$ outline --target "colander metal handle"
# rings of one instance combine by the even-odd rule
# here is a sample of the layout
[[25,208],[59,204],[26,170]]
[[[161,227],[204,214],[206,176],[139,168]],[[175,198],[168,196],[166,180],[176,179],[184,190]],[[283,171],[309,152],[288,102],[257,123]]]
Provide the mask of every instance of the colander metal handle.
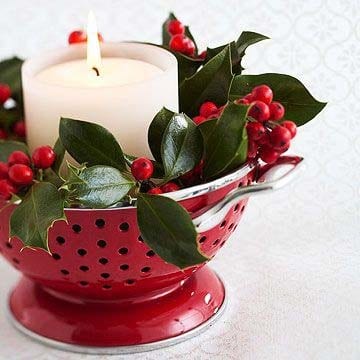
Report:
[[241,200],[251,196],[260,195],[280,189],[292,181],[303,167],[304,159],[297,156],[286,156],[280,157],[277,162],[273,164],[263,166],[260,170],[259,178],[256,183],[235,189],[226,196],[218,203],[201,215],[193,220],[198,232],[204,232],[220,224],[232,206]]

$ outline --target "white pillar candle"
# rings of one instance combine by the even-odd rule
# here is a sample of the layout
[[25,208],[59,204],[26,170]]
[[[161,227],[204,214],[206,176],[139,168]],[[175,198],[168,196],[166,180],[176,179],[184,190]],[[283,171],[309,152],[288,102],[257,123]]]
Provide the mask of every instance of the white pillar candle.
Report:
[[31,150],[40,145],[53,145],[57,138],[60,117],[66,117],[93,122],[103,126],[113,133],[126,153],[138,156],[151,156],[147,141],[147,130],[155,114],[164,106],[174,111],[178,111],[178,78],[176,58],[168,51],[152,45],[136,43],[103,43],[101,47],[102,58],[98,76],[88,67],[86,59],[86,45],[72,45],[66,48],[42,54],[25,62],[22,69],[23,90],[28,143]]

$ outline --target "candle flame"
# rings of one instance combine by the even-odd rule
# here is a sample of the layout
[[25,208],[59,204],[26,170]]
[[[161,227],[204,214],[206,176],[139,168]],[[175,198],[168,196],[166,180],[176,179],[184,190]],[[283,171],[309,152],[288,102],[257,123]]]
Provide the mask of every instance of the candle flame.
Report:
[[97,25],[96,20],[94,13],[91,10],[88,15],[87,34],[87,64],[90,70],[94,71],[98,74],[100,70],[101,64],[101,54],[100,45],[98,37]]

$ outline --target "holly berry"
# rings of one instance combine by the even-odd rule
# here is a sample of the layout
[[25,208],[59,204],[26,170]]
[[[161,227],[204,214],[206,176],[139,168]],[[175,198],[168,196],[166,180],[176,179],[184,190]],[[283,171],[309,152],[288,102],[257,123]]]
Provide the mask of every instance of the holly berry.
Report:
[[297,130],[297,126],[293,121],[285,120],[285,121],[281,123],[281,127],[282,126],[289,130],[291,134],[291,138],[294,138],[296,136]]
[[162,188],[156,187],[152,188],[146,193],[156,195],[161,194],[164,192],[160,189]]
[[207,120],[205,117],[198,115],[200,116],[195,116],[193,119],[194,123],[198,125],[199,125]]
[[273,97],[273,93],[270,87],[266,85],[260,85],[255,87],[254,87],[251,93],[254,100],[258,100],[263,102],[268,105],[269,104],[272,102]]
[[256,141],[256,142],[259,146],[264,145],[269,145],[270,142],[269,133],[270,132],[266,131],[261,138]]
[[240,98],[240,99],[235,100],[235,104],[248,105],[250,104],[249,100],[248,100],[244,98]]
[[218,111],[216,104],[210,101],[207,101],[202,104],[199,110],[199,114],[204,117],[207,118],[209,117]]
[[14,164],[16,165],[12,165],[9,169],[9,177],[12,182],[18,185],[28,185],[32,182],[33,178],[33,173],[32,169],[28,166],[23,164]]
[[177,52],[190,56],[193,56],[195,52],[195,45],[193,41],[184,35],[182,34],[178,34],[171,37],[169,45],[170,49]]
[[161,187],[161,191],[162,189],[163,193],[167,193],[176,191],[180,189],[180,188],[176,183],[172,182],[169,182],[167,183],[162,186]]
[[7,164],[4,162],[0,162],[0,180],[5,179],[9,178],[8,177],[8,172],[9,168]]
[[250,140],[248,143],[248,153],[247,155],[248,159],[253,159],[255,158],[257,154],[258,146],[255,142]]
[[254,101],[256,99],[254,99],[252,94],[250,93],[246,95],[243,97],[243,99],[248,101],[250,103]]
[[140,181],[149,179],[152,176],[154,169],[153,163],[148,158],[142,157],[135,160],[134,160],[131,166],[131,171],[136,180]]
[[266,130],[264,126],[261,123],[257,122],[249,122],[246,127],[248,136],[250,140],[256,141],[258,140],[265,134]]
[[4,129],[0,128],[0,140],[4,140],[7,139],[8,136],[6,131]]
[[199,57],[199,59],[205,60],[207,56],[207,51],[205,50],[201,52],[198,57]]
[[271,147],[266,145],[262,147],[261,146],[259,153],[259,157],[266,163],[271,164],[273,163],[279,158],[280,154],[280,153]]
[[15,151],[11,153],[8,158],[8,165],[11,166],[15,164],[31,165],[30,164],[30,159],[28,155],[21,151]]
[[2,180],[0,180],[0,199],[8,200],[11,198],[12,194],[14,194],[16,193],[16,189],[12,183],[8,180],[4,179]]
[[270,119],[275,121],[279,120],[283,118],[285,113],[285,109],[284,107],[281,103],[277,102],[273,102],[269,104],[270,115]]
[[[71,44],[75,44],[87,42],[87,35],[85,31],[81,30],[76,30],[72,32],[71,32],[68,37],[68,43]],[[101,42],[103,42],[103,38],[101,34],[99,32],[98,35],[98,40]]]
[[279,150],[280,151],[284,149],[287,146],[291,139],[291,134],[289,130],[285,127],[281,126],[276,126],[271,132],[269,136],[270,140],[270,144],[272,145],[275,150]]
[[168,31],[171,35],[184,34],[185,32],[185,27],[179,20],[173,19],[175,20],[170,20],[167,27]]
[[35,167],[41,169],[46,169],[51,167],[54,163],[56,158],[56,154],[53,149],[49,146],[42,146],[35,149],[32,155],[32,159]]
[[264,122],[270,119],[270,111],[268,105],[263,102],[259,100],[257,100],[253,102],[252,101],[251,106],[248,115],[260,122]]
[[8,84],[0,83],[0,105],[4,104],[11,96],[11,90]]
[[13,131],[17,137],[24,138],[26,135],[26,131],[25,122],[23,121],[18,121],[14,124],[13,129]]

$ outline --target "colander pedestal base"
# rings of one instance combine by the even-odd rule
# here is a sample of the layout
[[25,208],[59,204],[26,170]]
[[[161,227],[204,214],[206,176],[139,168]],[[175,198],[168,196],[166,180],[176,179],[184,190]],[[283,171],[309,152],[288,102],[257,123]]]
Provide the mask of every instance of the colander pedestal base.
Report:
[[220,315],[224,308],[225,301],[225,290],[222,282],[212,270],[205,266],[194,274],[177,289],[161,297],[147,301],[138,302],[118,303],[114,300],[108,301],[90,302],[84,299],[78,302],[69,302],[54,296],[33,281],[27,278],[23,278],[11,294],[9,301],[9,314],[14,324],[19,330],[37,340],[54,347],[75,352],[101,354],[110,354],[131,353],[152,350],[177,343],[193,337],[211,325]]

